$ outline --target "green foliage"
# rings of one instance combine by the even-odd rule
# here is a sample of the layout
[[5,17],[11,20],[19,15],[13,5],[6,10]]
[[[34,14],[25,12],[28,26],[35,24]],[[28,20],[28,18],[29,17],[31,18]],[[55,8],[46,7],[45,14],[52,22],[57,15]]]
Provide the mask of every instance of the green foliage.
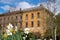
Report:
[[57,28],[57,36],[59,36],[60,38],[60,12],[57,16],[56,14],[56,18]]
[[6,37],[8,38],[3,38],[3,40],[22,40],[23,37],[22,36],[23,32],[21,31],[17,31],[16,34],[14,34],[10,36]]
[[35,40],[34,35],[31,33],[28,34],[29,35],[26,34],[25,33],[21,30],[18,31],[16,33],[11,35],[6,38],[2,37],[2,35],[0,35],[0,39],[3,40],[23,40],[23,37],[27,37],[25,36],[27,35],[27,36],[28,39],[26,40],[30,40],[31,37],[31,40]]
[[48,16],[46,21],[47,27],[47,29],[45,35],[45,37],[50,37],[48,38],[52,37],[53,33],[54,21],[53,16],[49,16],[49,18]]
[[[56,18],[57,30],[57,36],[59,36],[60,38],[60,12],[57,16],[56,14]],[[56,25],[51,25],[55,23],[52,23],[54,21],[50,20],[49,18],[47,21],[48,26],[52,26],[52,27]],[[49,35],[49,30],[47,30],[48,33],[46,34]],[[51,31],[52,31],[52,29],[50,30]],[[51,21],[52,21],[52,22],[49,22]],[[50,25],[49,23],[50,23],[51,23]],[[50,28],[49,27],[49,29],[50,29]],[[50,32],[50,33],[51,33],[52,32]]]

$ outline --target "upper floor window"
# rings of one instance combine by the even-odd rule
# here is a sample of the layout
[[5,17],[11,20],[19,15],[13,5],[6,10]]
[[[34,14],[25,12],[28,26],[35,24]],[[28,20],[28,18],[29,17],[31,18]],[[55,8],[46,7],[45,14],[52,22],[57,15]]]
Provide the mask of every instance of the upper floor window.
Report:
[[28,22],[26,22],[26,27],[28,27]]
[[20,17],[20,20],[22,20],[22,14]]
[[2,18],[0,18],[0,23],[2,20]]
[[2,31],[2,27],[0,23],[0,31]]
[[40,26],[40,21],[37,21],[37,24],[39,28]]
[[33,13],[31,18],[33,19],[34,18],[34,14]]
[[9,16],[8,19],[9,21]]
[[7,18],[4,18],[4,22],[6,19]]
[[[13,16],[10,18],[13,19]],[[17,20],[17,15],[16,18]]]
[[26,20],[28,20],[28,14],[26,14]]
[[20,22],[20,28],[22,28],[22,22]]
[[17,22],[16,25],[17,27]]
[[16,15],[16,20],[18,18]]
[[37,16],[39,19],[40,17],[40,13],[38,11]]
[[31,25],[32,28],[34,24],[34,23],[32,20]]

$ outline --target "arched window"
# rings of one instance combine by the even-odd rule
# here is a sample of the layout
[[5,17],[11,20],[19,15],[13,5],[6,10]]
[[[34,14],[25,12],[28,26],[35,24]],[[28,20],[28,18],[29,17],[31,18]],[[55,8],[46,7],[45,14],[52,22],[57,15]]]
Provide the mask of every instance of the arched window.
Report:
[[1,24],[0,23],[0,32],[2,28]]
[[37,21],[37,24],[39,28],[40,26],[40,21]]
[[16,25],[17,27],[17,22]]
[[9,21],[9,16],[8,19]]
[[22,22],[20,22],[20,28],[22,28]]
[[37,16],[39,19],[40,17],[40,13],[38,11]]
[[22,15],[20,15],[20,20],[22,20]]
[[4,16],[4,21],[6,21],[6,18]]
[[28,20],[28,14],[26,14],[26,20]]
[[28,27],[28,22],[26,22],[26,27]]
[[33,19],[34,18],[34,14],[33,13],[31,18]]
[[[11,18],[13,19],[13,15]],[[16,16],[16,18],[17,18],[17,17]]]
[[0,18],[0,22],[2,22],[2,18]]
[[18,18],[16,15],[16,20]]
[[32,21],[31,23],[31,27],[33,27],[34,26],[34,22]]

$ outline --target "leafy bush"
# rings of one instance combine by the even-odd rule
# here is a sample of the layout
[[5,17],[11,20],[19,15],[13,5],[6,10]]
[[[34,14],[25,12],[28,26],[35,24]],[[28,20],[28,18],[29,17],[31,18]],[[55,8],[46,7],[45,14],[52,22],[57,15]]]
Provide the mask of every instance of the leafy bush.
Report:
[[[26,37],[26,39],[24,40],[30,40],[31,37],[32,40],[36,40],[35,39],[32,33],[26,34],[21,30],[18,31],[7,37],[3,37],[3,35],[1,35],[0,39],[3,40],[23,40],[23,37]],[[27,34],[27,37],[26,36]]]

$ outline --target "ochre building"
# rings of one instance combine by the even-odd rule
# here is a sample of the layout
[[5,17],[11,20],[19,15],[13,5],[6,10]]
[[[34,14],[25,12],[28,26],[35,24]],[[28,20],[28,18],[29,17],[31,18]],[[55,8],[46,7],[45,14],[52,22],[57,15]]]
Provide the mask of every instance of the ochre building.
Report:
[[13,26],[17,26],[18,28],[18,30],[26,28],[30,28],[31,29],[30,32],[34,32],[32,33],[38,32],[43,35],[45,34],[43,33],[45,33],[47,29],[47,25],[46,21],[48,17],[52,16],[50,11],[45,8],[41,5],[40,6],[26,9],[22,10],[21,9],[18,11],[14,11],[10,12],[10,11],[6,13],[2,14],[0,14],[0,26],[3,32],[5,32],[6,27],[10,22]]

